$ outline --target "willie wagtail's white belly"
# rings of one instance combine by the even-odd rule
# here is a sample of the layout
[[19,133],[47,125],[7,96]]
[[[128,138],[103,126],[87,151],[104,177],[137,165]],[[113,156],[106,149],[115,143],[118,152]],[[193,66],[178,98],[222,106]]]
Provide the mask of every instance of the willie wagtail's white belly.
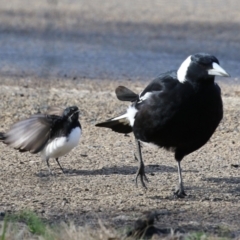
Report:
[[46,146],[42,151],[41,153],[44,158],[46,157],[49,158],[57,158],[62,156],[70,152],[73,148],[77,146],[79,142],[81,134],[81,129],[78,127],[77,127],[73,129],[72,130],[68,137],[59,137],[54,139],[46,145]]

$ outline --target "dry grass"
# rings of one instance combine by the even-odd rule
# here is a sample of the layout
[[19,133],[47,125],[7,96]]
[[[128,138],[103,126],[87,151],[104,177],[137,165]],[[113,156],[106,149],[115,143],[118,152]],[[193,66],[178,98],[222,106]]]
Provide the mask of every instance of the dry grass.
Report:
[[[105,226],[99,219],[98,226],[94,229],[87,226],[77,226],[72,222],[67,224],[63,222],[56,226],[51,226],[46,223],[37,216],[34,212],[28,211],[22,211],[16,215],[10,215],[6,216],[2,222],[0,222],[0,239],[3,240],[21,240],[19,239],[30,240],[36,239],[43,240],[111,240],[122,240],[145,239],[151,239],[155,240],[159,239],[172,240],[184,239],[189,240],[211,240],[230,239],[229,233],[227,229],[223,229],[223,233],[221,237],[216,236],[207,234],[203,232],[179,233],[180,232],[174,233],[173,229],[169,234],[159,235],[155,234],[148,238],[136,236],[127,237],[127,231],[118,231],[110,227]],[[143,236],[147,229],[142,230]]]
[[116,231],[112,229],[107,229],[99,220],[99,228],[95,230],[87,226],[82,227],[74,225],[72,222],[68,224],[63,222],[56,226],[51,226],[43,222],[35,213],[28,211],[22,211],[17,215],[7,216],[0,224],[0,240],[13,240],[24,239],[28,240],[32,239],[51,240],[64,240],[68,239],[75,240],[94,240],[98,239],[102,240],[119,239],[124,239]]

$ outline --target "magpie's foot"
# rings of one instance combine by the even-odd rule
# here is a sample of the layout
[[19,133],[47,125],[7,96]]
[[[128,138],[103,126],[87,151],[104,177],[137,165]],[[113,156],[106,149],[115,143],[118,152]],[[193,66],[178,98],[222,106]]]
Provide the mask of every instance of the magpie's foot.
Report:
[[174,196],[177,198],[184,198],[186,195],[187,197],[187,195],[184,190],[185,189],[181,188],[183,189],[179,188],[174,192]]
[[136,185],[138,188],[138,182],[137,184],[139,176],[140,178],[140,180],[142,185],[146,190],[147,188],[145,183],[146,182],[144,181],[149,182],[148,178],[146,176],[144,169],[144,165],[143,165],[138,169],[135,179]]

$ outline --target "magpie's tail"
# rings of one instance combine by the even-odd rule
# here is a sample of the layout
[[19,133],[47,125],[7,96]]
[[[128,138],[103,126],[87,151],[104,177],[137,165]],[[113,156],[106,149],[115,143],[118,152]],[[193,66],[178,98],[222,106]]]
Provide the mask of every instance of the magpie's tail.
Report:
[[123,86],[120,86],[116,88],[115,92],[118,99],[122,101],[126,101],[133,102],[137,100],[139,96],[135,93],[129,89]]
[[132,132],[132,128],[128,119],[122,115],[122,116],[110,119],[104,122],[99,123],[94,126],[101,127],[103,127],[112,129],[114,131],[119,133],[123,133],[127,134],[131,132]]
[[4,141],[6,139],[5,134],[6,133],[0,132],[0,141]]

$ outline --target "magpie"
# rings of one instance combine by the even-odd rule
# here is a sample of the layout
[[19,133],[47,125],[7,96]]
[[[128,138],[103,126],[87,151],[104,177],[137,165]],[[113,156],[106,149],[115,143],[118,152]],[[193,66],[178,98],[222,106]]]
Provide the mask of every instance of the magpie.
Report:
[[132,102],[124,114],[101,123],[96,124],[96,126],[109,128],[116,132],[126,134],[133,132],[136,140],[137,150],[137,156],[134,157],[139,161],[139,165],[135,180],[136,184],[139,177],[144,188],[147,178],[145,174],[141,150],[141,143],[151,143],[157,146],[173,152],[177,161],[179,182],[174,195],[181,198],[186,196],[183,183],[180,162],[187,155],[202,147],[210,138],[216,129],[223,116],[223,106],[221,96],[221,89],[214,81],[216,76],[228,77],[230,76],[220,65],[216,57],[206,53],[198,53],[190,56],[181,64],[178,70],[165,72],[155,79],[138,95],[122,85],[116,89],[117,98],[122,101],[128,101]]
[[18,122],[11,126],[9,130],[6,133],[0,132],[0,141],[16,149],[20,152],[29,152],[33,154],[40,153],[43,159],[45,159],[50,173],[52,173],[49,164],[49,159],[54,157],[63,173],[64,171],[58,160],[58,158],[70,152],[73,148],[77,146],[79,142],[81,136],[82,130],[79,120],[79,110],[77,106],[72,106],[62,110],[63,109],[57,110],[55,109],[48,111],[54,114],[37,114],[33,115],[26,119]]

